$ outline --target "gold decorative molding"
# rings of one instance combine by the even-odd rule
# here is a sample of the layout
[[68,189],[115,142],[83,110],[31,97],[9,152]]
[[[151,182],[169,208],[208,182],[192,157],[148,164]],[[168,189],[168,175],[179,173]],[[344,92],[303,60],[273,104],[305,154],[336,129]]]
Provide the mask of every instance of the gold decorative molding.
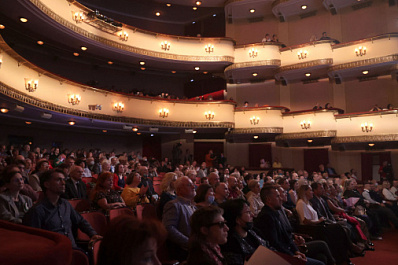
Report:
[[317,138],[323,138],[336,137],[337,131],[335,130],[326,130],[322,131],[307,132],[299,133],[286,133],[276,136],[276,139],[274,140],[291,140],[298,139]]
[[329,71],[332,72],[347,69],[354,68],[371,65],[392,62],[397,62],[398,64],[398,54],[395,54],[391,55],[374,58],[351,62],[337,65],[330,67]]
[[182,55],[159,52],[149,50],[135,47],[124,44],[119,43],[96,35],[87,31],[68,21],[57,14],[46,6],[39,0],[28,0],[32,3],[38,8],[45,14],[52,19],[63,26],[85,37],[105,45],[111,47],[133,53],[163,59],[183,61],[198,62],[223,62],[234,63],[234,57],[230,56],[198,56]]
[[261,111],[266,110],[264,111],[271,110],[275,110],[286,111],[290,110],[286,107],[280,106],[261,106],[259,107],[239,107],[235,108],[235,112],[246,112],[257,111]]
[[295,70],[307,68],[317,66],[321,66],[321,65],[325,66],[329,66],[333,64],[333,59],[331,58],[327,58],[323,59],[320,59],[307,62],[300,63],[281,67],[280,68],[278,72],[282,72]]
[[280,52],[287,51],[295,49],[303,48],[311,46],[316,47],[316,45],[321,44],[326,44],[324,43],[333,44],[334,42],[334,40],[316,40],[318,41],[314,41],[305,43],[292,46],[285,47],[280,49]]
[[6,96],[19,101],[26,104],[40,108],[46,110],[64,114],[87,118],[89,119],[102,120],[111,122],[115,122],[133,124],[150,125],[166,127],[197,128],[234,128],[234,122],[195,122],[155,120],[151,120],[138,118],[124,117],[95,113],[84,111],[66,107],[49,102],[45,101],[39,99],[23,93],[0,82],[0,93]]
[[321,109],[313,110],[301,111],[297,111],[287,112],[283,113],[283,116],[297,116],[301,115],[314,114],[315,117],[317,113],[323,113],[327,112],[338,113],[340,109],[333,108],[331,109]]
[[380,135],[371,135],[357,136],[337,137],[333,139],[332,139],[331,143],[333,144],[354,143],[375,142],[389,142],[398,141],[398,134],[388,134],[382,135],[384,134]]
[[283,133],[283,128],[281,127],[262,127],[258,128],[236,128],[230,131],[229,134],[279,134]]
[[394,115],[398,116],[398,110],[396,109],[392,109],[394,110],[385,110],[369,112],[357,113],[352,113],[335,115],[335,118],[338,119],[353,118],[357,117],[376,116],[386,115],[391,114],[396,114]]
[[255,43],[245,44],[237,45],[235,46],[235,50],[239,48],[244,48],[259,47],[259,49],[262,45],[264,47],[267,46],[280,46],[283,44],[280,42],[258,42],[260,43]]
[[248,62],[236,63],[229,66],[225,68],[224,72],[226,72],[237,69],[253,67],[270,66],[279,67],[281,64],[281,60],[277,59],[273,59],[269,60],[264,60],[260,61]]
[[390,34],[386,34],[378,35],[373,37],[355,41],[338,44],[332,46],[332,49],[336,49],[350,46],[355,45],[361,44],[367,42],[372,42],[376,40],[385,39],[398,38],[398,33],[388,33]]

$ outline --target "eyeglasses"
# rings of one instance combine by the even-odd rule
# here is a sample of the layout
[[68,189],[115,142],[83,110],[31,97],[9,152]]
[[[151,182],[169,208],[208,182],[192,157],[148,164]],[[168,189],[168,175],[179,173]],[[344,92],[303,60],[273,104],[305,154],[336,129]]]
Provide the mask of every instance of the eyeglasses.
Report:
[[221,222],[217,222],[206,225],[209,227],[216,225],[220,226],[218,227],[221,228],[225,228],[223,227],[227,225],[227,222],[225,221],[219,221]]

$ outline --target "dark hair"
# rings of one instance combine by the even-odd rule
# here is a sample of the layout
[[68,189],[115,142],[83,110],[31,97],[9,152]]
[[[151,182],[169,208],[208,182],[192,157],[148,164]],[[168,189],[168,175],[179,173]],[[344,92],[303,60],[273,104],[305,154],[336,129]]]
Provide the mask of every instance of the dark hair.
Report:
[[133,182],[135,175],[138,174],[138,175],[140,174],[134,171],[132,172],[127,176],[126,180],[126,184],[129,185]]
[[[97,179],[96,184],[90,195],[90,200],[94,200],[95,196],[96,195],[98,191],[104,191],[103,183],[104,183],[106,179],[110,177],[113,178],[113,173],[109,172],[104,172],[100,174]],[[110,188],[113,189],[113,188],[114,187]]]
[[123,215],[125,216],[120,216],[112,220],[106,233],[105,233],[100,246],[98,257],[98,265],[107,265],[111,264],[116,265],[126,265],[135,264],[134,258],[139,257],[141,253],[140,252],[148,239],[153,238],[157,241],[157,246],[162,245],[166,237],[167,233],[162,224],[157,220],[152,219],[143,221],[137,219],[136,217]]
[[208,178],[206,177],[202,177],[200,181],[202,185],[203,183],[204,185],[204,181],[207,180],[208,182]]
[[119,166],[124,164],[118,163],[115,167],[115,174],[118,175],[119,175],[120,171],[119,173]]
[[291,179],[293,180],[289,180],[290,189],[294,190],[294,187],[297,181],[298,180],[295,180]]
[[236,219],[242,215],[242,211],[245,205],[249,206],[249,204],[246,200],[242,199],[233,199],[225,202],[220,205],[220,206],[224,211],[224,212],[223,216],[227,223],[228,227],[232,230],[234,230],[236,225]]
[[284,184],[287,179],[286,177],[281,177],[277,180],[277,184],[282,185]]
[[196,191],[196,197],[195,195],[194,200],[197,204],[198,203],[206,201],[206,195],[209,189],[212,189],[212,186],[208,184],[200,184]]
[[312,190],[316,190],[321,184],[317,182],[313,182],[311,185]]
[[49,165],[49,161],[45,159],[40,160],[38,163],[37,161],[36,170],[39,171],[41,166],[43,165],[41,164],[48,163]]
[[44,183],[49,181],[53,176],[54,173],[58,173],[62,174],[65,178],[67,177],[65,173],[61,170],[59,169],[52,169],[44,172],[39,176],[40,180],[40,185],[44,193],[45,191],[46,193],[46,188],[44,184]]
[[266,201],[266,200],[271,194],[273,189],[274,190],[278,188],[273,184],[270,184],[264,183],[263,187],[260,192],[260,197],[262,201],[265,205]]
[[220,208],[216,206],[210,205],[212,206],[203,207],[194,212],[192,216],[191,217],[191,241],[193,237],[195,239],[196,239],[200,241],[205,241],[205,237],[206,236],[201,233],[201,227],[205,227],[209,226],[213,222],[217,215],[222,215],[224,211]]
[[13,176],[14,177],[17,173],[18,175],[18,173],[22,175],[20,171],[18,171],[12,170],[14,171],[6,172],[5,173],[3,177],[3,182],[6,183],[10,183],[10,182]]

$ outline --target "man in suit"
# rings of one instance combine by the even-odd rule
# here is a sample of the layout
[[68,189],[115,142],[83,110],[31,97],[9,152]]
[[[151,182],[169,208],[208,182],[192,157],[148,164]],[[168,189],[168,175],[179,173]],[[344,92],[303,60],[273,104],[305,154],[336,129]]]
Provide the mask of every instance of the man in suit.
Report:
[[84,174],[84,171],[82,167],[78,166],[73,166],[70,172],[70,178],[66,181],[65,186],[65,192],[64,197],[67,199],[87,199],[86,184],[81,180]]

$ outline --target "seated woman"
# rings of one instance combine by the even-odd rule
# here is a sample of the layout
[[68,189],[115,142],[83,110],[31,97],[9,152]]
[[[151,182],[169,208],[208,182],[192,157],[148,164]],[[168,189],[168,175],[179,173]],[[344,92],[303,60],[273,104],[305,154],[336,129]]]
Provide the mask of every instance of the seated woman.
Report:
[[34,173],[29,176],[29,183],[34,190],[37,191],[42,191],[42,189],[40,185],[40,175],[46,171],[49,170],[49,163],[47,160],[43,159],[38,162],[37,161],[36,169],[35,173]]
[[138,203],[149,203],[148,199],[145,195],[148,189],[148,185],[147,187],[143,186],[140,189],[138,186],[141,182],[141,177],[139,173],[134,172],[129,174],[126,180],[126,185],[121,194],[121,196],[125,202],[127,206],[131,208],[135,208],[136,207]]
[[161,264],[157,256],[157,250],[163,243],[166,237],[166,230],[159,221],[153,220],[146,220],[144,222],[132,216],[119,216],[112,221],[102,240],[98,253],[98,260],[97,265],[110,265],[108,264],[118,265],[135,264],[139,265],[154,264],[159,265]]
[[166,203],[176,198],[175,188],[174,187],[174,183],[177,179],[177,175],[173,172],[169,172],[164,175],[164,176],[160,185],[162,192],[156,208],[157,215],[159,219],[162,219],[163,209]]
[[115,172],[113,178],[113,188],[116,190],[123,190],[126,184],[125,168],[123,164],[119,163],[115,166]]
[[92,205],[93,210],[101,210],[105,211],[111,209],[125,207],[126,205],[123,200],[119,193],[113,190],[113,174],[110,172],[104,172],[98,177],[96,185],[91,193],[90,198]]
[[228,230],[229,230],[222,215],[223,210],[215,206],[207,206],[209,207],[204,207],[194,212],[191,218],[191,235],[189,241],[189,253],[186,265],[222,265],[227,264],[220,250],[220,244],[224,244],[227,242]]
[[17,171],[11,171],[13,172],[6,173],[3,179],[5,183],[6,190],[0,194],[0,219],[8,221],[19,224],[22,223],[22,219],[27,211],[32,207],[32,200],[27,196],[20,194],[20,192],[23,188],[24,182],[22,175]]
[[246,195],[248,201],[250,205],[250,210],[255,218],[258,214],[261,210],[264,205],[260,197],[260,186],[259,181],[255,180],[250,180],[248,184],[248,186],[250,190]]
[[198,209],[204,207],[206,207],[212,205],[215,199],[213,188],[208,184],[201,184],[196,191],[196,195],[194,198],[194,200]]

